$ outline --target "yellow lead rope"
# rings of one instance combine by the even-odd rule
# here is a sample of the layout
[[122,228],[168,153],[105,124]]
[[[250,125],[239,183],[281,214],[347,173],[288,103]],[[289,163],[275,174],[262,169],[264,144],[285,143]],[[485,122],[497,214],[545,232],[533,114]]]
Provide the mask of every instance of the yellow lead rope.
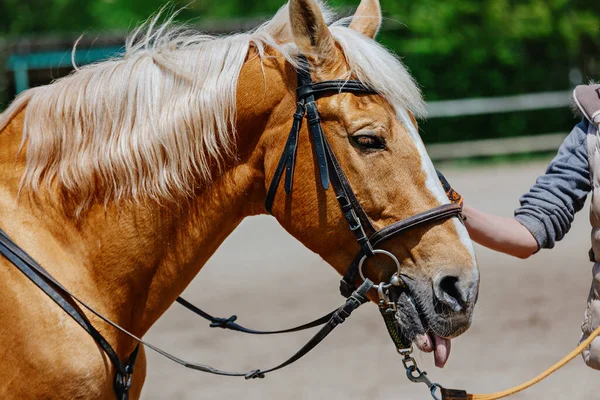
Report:
[[565,365],[572,360],[586,348],[596,337],[600,335],[600,326],[591,333],[589,337],[585,340],[570,353],[554,365],[536,377],[522,384],[506,390],[488,394],[468,394],[467,397],[470,400],[491,400],[500,399],[524,390],[541,381]]

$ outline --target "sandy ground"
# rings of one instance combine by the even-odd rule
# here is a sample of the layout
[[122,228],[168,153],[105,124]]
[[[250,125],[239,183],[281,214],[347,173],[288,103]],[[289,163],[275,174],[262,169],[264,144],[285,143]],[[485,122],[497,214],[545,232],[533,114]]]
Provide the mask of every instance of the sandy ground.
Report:
[[[480,296],[472,326],[468,332],[453,341],[452,354],[445,369],[434,368],[431,354],[416,354],[419,364],[432,379],[448,387],[467,388],[470,392],[483,393],[503,389],[528,379],[545,369],[571,350],[579,338],[579,330],[590,284],[591,266],[586,254],[590,246],[587,210],[579,213],[569,235],[551,251],[546,250],[525,261],[511,258],[480,247],[476,248],[481,274]],[[371,305],[360,309],[313,352],[297,363],[262,380],[246,381],[242,378],[220,377],[187,370],[149,351],[149,370],[142,398],[146,400],[163,399],[368,399],[430,399],[425,386],[408,381],[375,307]],[[185,297],[217,315],[226,316],[236,312],[242,324],[261,329],[289,327],[324,314],[342,303],[338,290],[338,277],[332,269],[285,232],[269,216],[246,220],[227,240],[185,292]],[[255,337],[211,328],[178,305],[174,305],[147,335],[147,339],[185,358],[226,369],[243,370],[273,366],[293,354],[315,331],[272,337]],[[463,193],[471,204],[490,212],[510,216],[520,196],[544,170],[544,162],[463,169],[447,168],[443,171],[457,190]],[[543,383],[511,398],[518,399],[600,399],[600,373],[590,369],[578,358]]]

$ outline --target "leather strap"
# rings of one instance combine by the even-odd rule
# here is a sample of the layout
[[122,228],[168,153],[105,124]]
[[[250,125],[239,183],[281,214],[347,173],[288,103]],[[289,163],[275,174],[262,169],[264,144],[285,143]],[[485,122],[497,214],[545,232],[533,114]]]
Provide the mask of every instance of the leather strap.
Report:
[[[355,216],[360,222],[367,236],[373,235],[376,231],[366,213],[359,202],[332,149],[326,137],[325,138],[326,149],[330,167],[330,176],[331,174],[334,189],[343,212],[347,211],[343,208],[351,208],[354,212]],[[361,240],[358,240],[361,247],[362,248]],[[340,198],[342,195],[346,201]]]
[[293,178],[299,133],[304,115],[304,104],[298,103],[296,110],[294,114],[292,126],[282,154],[268,190],[265,202],[265,207],[268,213],[272,213],[272,207],[279,184],[285,168],[286,173],[285,186],[285,190],[287,194],[292,192]]
[[[394,223],[379,230],[369,237],[369,241],[374,249],[384,241],[394,236],[402,233],[414,227],[428,223],[453,217],[457,217],[461,215],[462,209],[459,205],[451,203],[442,205]],[[355,280],[357,276],[360,259],[364,256],[364,253],[359,252],[346,272],[340,283],[340,293],[345,297],[349,296],[355,287]]]
[[323,189],[327,190],[329,187],[329,172],[326,154],[325,153],[324,134],[320,122],[320,117],[318,113],[314,97],[311,95],[306,100],[305,107],[309,131],[313,139],[313,146],[320,174],[320,178]]
[[127,400],[133,368],[137,355],[138,346],[130,357],[127,365],[122,363],[111,346],[83,315],[70,304],[67,298],[72,298],[88,310],[113,327],[143,345],[178,364],[188,368],[212,374],[228,376],[242,376],[247,379],[256,378],[262,378],[268,373],[282,368],[300,359],[314,348],[338,325],[344,322],[356,308],[368,301],[366,294],[373,286],[372,282],[368,280],[363,283],[342,306],[333,313],[327,322],[305,345],[291,357],[282,363],[272,368],[264,370],[255,369],[249,372],[232,372],[220,370],[207,365],[189,362],[173,355],[141,339],[106,317],[68,290],[17,245],[0,228],[0,253],[37,285],[70,316],[83,327],[108,355],[118,371],[114,387],[119,400]]
[[227,318],[214,317],[179,296],[176,300],[176,302],[197,315],[209,321],[210,321],[210,328],[220,328],[251,334],[260,335],[264,335],[288,333],[296,332],[308,329],[322,325],[330,320],[336,310],[333,311],[313,321],[293,328],[269,331],[264,331],[247,328],[236,323],[237,316],[233,315]]
[[73,299],[79,300],[75,297],[51,276],[47,271],[10,239],[6,233],[0,229],[0,253],[47,295],[90,335],[94,341],[98,344],[107,355],[117,371],[114,384],[114,389],[119,399],[128,400],[128,392],[131,385],[131,376],[138,352],[138,345],[129,357],[127,364],[122,363],[115,350],[102,335],[90,322],[82,312],[78,310],[74,304]]
[[304,85],[297,88],[296,92],[298,100],[306,99],[311,96],[318,98],[327,95],[343,93],[366,94],[376,94],[376,92],[362,84],[360,81],[347,80],[331,80],[321,82],[304,84]]
[[321,328],[317,334],[310,339],[300,350],[287,360],[277,366],[267,370],[256,370],[247,375],[245,379],[258,378],[264,378],[265,374],[282,368],[298,360],[319,344],[337,326],[345,321],[351,314],[358,307],[368,301],[366,294],[373,286],[372,281],[366,280],[347,300],[344,305],[337,310],[332,316],[328,323]]
[[453,217],[457,217],[462,213],[462,209],[459,205],[450,203],[438,206],[418,214],[414,215],[385,227],[373,234],[369,239],[372,243],[375,246],[395,235],[402,233],[414,227],[436,221],[447,219]]
[[342,212],[348,224],[350,229],[355,235],[360,248],[360,254],[373,255],[373,250],[370,243],[367,232],[376,232],[355,195],[332,150],[326,138],[324,138],[325,147],[330,173],[332,185],[334,191]]

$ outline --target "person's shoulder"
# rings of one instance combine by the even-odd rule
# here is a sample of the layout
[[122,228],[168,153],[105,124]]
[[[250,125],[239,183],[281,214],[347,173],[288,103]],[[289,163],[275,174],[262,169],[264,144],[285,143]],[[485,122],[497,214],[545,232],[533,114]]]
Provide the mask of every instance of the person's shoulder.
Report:
[[565,139],[559,149],[559,153],[564,154],[576,154],[587,155],[587,147],[589,128],[589,123],[584,117],[580,122],[575,125]]
[[589,129],[590,124],[588,120],[586,118],[582,118],[580,122],[579,123],[575,125],[574,129],[575,129],[582,132],[587,133]]
[[582,116],[596,127],[600,126],[600,84],[591,84],[589,85],[579,85],[574,90],[572,99],[575,107],[574,108],[580,112]]

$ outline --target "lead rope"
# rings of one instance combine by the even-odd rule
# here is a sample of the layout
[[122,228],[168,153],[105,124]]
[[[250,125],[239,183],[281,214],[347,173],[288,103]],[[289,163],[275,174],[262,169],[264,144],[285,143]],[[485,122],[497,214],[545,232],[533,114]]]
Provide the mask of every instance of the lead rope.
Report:
[[[424,383],[428,387],[431,397],[435,400],[497,400],[520,392],[538,383],[570,362],[586,348],[590,345],[593,340],[600,335],[600,326],[596,329],[570,353],[548,369],[532,379],[521,384],[505,390],[487,394],[472,394],[460,389],[450,389],[432,381],[427,377],[427,372],[420,369],[416,361],[412,356],[413,350],[412,343],[399,331],[396,321],[396,298],[390,299],[390,295],[397,296],[397,290],[402,290],[403,286],[381,283],[376,286],[380,300],[379,309],[384,321],[385,325],[398,353],[402,356],[402,363],[408,379],[414,383]],[[437,395],[439,390],[441,398]]]
[[[600,336],[600,326],[595,330],[571,352],[566,356],[548,369],[537,376],[521,384],[505,390],[487,394],[472,394],[460,389],[450,389],[432,381],[428,377],[426,371],[422,371],[418,366],[416,361],[412,356],[413,349],[411,344],[406,348],[405,344],[402,340],[402,334],[398,332],[395,321],[395,311],[390,307],[380,307],[380,311],[382,315],[387,329],[396,347],[397,351],[402,357],[402,363],[408,379],[414,383],[424,383],[428,388],[432,398],[435,400],[495,400],[507,397],[520,392],[540,382],[570,362],[586,348],[587,348],[596,337]],[[438,389],[441,395],[441,399],[438,395]]]
[[522,391],[538,383],[570,362],[586,348],[590,345],[593,340],[600,335],[600,327],[597,327],[590,335],[590,336],[580,343],[575,349],[562,359],[548,369],[532,379],[521,384],[505,390],[487,394],[470,394],[463,391],[454,391],[450,389],[446,389],[442,388],[442,400],[494,400],[504,398]]

